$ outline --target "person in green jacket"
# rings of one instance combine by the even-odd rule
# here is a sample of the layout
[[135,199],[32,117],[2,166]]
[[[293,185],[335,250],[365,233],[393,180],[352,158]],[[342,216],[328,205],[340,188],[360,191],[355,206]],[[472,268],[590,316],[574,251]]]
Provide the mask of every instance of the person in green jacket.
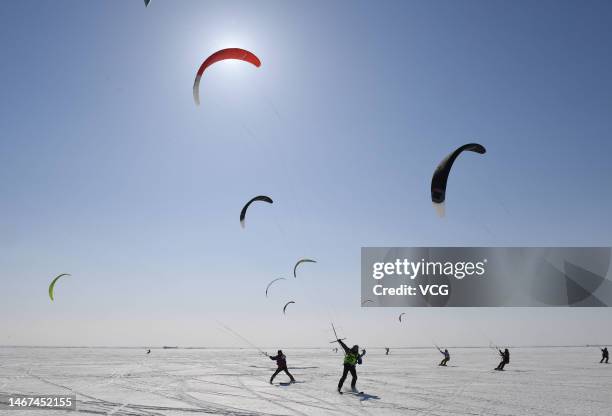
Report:
[[357,380],[356,365],[358,364],[362,364],[362,358],[366,353],[365,348],[360,355],[359,350],[359,346],[355,345],[349,349],[347,345],[343,343],[344,342],[338,338],[337,342],[341,345],[344,350],[345,354],[343,365],[343,372],[342,376],[339,381],[338,386],[338,392],[342,393],[341,389],[348,374],[350,372],[352,377],[351,388],[353,392],[357,392],[356,385]]

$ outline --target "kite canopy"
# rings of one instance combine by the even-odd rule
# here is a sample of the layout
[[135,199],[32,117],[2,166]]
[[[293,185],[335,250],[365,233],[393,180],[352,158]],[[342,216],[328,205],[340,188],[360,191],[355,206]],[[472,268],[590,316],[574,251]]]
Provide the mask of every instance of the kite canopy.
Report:
[[66,276],[71,276],[70,274],[64,273],[63,273],[54,278],[51,282],[48,289],[50,299],[52,300],[50,301],[54,301],[54,288],[56,283],[61,277]]
[[216,52],[209,56],[201,65],[198,70],[194,81],[193,90],[193,97],[196,105],[200,105],[199,88],[200,80],[204,72],[208,67],[217,62],[228,59],[240,60],[248,62],[257,67],[261,67],[261,62],[257,56],[246,50],[238,48],[229,48],[227,49],[223,49]]
[[245,226],[245,219],[246,213],[249,207],[253,202],[258,201],[266,202],[272,204],[273,200],[269,197],[264,195],[260,195],[253,198],[245,204],[245,205],[242,209],[240,215],[240,223],[242,228],[246,227]]
[[283,314],[287,313],[286,312],[286,308],[287,308],[289,304],[293,304],[296,302],[292,301],[288,301],[290,302],[287,302],[283,308]]
[[268,297],[268,291],[272,284],[276,282],[276,281],[283,280],[287,280],[284,278],[276,278],[269,283],[266,288],[266,297]]
[[486,150],[483,146],[477,143],[469,143],[458,148],[442,160],[434,172],[431,182],[431,198],[433,203],[440,204],[445,201],[446,188],[449,174],[455,160],[463,151],[469,151],[481,154],[485,154]]
[[147,7],[149,5],[150,1],[151,0],[144,0],[145,7]]
[[373,302],[373,300],[369,299],[367,299],[361,303],[362,306],[370,302],[374,303]]
[[406,314],[407,313],[401,313],[398,318],[400,323],[401,321],[402,323],[402,316]]
[[299,260],[298,260],[294,267],[293,271],[294,277],[295,278],[297,277],[296,274],[297,269],[300,264],[305,263],[316,263],[316,261],[312,259],[304,258]]

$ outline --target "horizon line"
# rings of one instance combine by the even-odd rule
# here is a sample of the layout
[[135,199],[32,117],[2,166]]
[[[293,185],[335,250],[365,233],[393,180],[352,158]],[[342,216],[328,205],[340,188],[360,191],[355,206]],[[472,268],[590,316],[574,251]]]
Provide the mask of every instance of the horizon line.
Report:
[[[0,345],[0,348],[63,349],[128,349],[175,350],[219,349],[242,350],[257,350],[257,348],[249,346],[242,347],[232,346],[212,346],[208,347],[204,346],[82,346],[61,346],[39,345]],[[469,349],[488,348],[493,349],[502,348],[577,348],[600,347],[605,347],[612,344],[579,344],[557,345],[505,345],[501,346],[479,345],[454,345],[444,346],[444,348],[458,348]],[[427,346],[390,346],[387,348],[400,349],[424,349],[437,348],[433,345]],[[332,347],[310,346],[285,346],[286,349],[327,349]],[[262,349],[271,349],[278,348],[278,346],[263,346]],[[367,348],[377,348],[384,349],[388,346],[371,346]]]

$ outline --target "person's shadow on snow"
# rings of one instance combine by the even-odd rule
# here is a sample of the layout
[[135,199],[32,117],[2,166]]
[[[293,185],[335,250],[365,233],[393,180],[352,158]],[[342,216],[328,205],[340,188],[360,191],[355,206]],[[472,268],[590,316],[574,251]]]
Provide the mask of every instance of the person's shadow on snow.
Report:
[[356,394],[356,396],[358,396],[360,400],[360,401],[375,400],[380,400],[380,398],[379,396],[365,393],[361,394]]

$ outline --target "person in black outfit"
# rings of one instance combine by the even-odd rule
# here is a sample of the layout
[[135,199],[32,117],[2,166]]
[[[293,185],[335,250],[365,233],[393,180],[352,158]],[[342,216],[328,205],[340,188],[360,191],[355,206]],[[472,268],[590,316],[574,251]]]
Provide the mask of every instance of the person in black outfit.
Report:
[[510,354],[508,349],[506,348],[503,352],[499,350],[500,355],[502,358],[502,360],[496,368],[496,370],[504,370],[505,365],[509,363],[510,361]]
[[343,373],[339,381],[338,386],[338,392],[342,394],[341,389],[346,378],[350,371],[352,377],[351,386],[352,391],[355,392],[357,391],[356,386],[357,379],[356,366],[358,364],[362,364],[362,358],[366,353],[365,348],[360,355],[358,345],[354,345],[350,350],[347,345],[342,342],[342,340],[338,339],[338,342],[344,350],[345,354],[343,365]]
[[276,356],[269,356],[270,359],[276,361],[277,365],[277,369],[273,374],[270,379],[270,384],[272,384],[275,377],[283,370],[289,377],[291,383],[295,383],[295,380],[291,373],[288,370],[286,361],[286,357],[283,353],[282,350],[278,350]]
[[603,347],[605,348],[601,349],[602,353],[602,358],[600,362],[600,363],[604,363],[604,360],[607,365],[609,358],[609,353],[607,347]]
[[446,348],[443,352],[442,350],[438,348],[439,351],[444,357],[440,363],[439,366],[447,366],[447,363],[450,359],[450,354]]
[[390,349],[389,347],[385,347],[385,355],[389,355]]

